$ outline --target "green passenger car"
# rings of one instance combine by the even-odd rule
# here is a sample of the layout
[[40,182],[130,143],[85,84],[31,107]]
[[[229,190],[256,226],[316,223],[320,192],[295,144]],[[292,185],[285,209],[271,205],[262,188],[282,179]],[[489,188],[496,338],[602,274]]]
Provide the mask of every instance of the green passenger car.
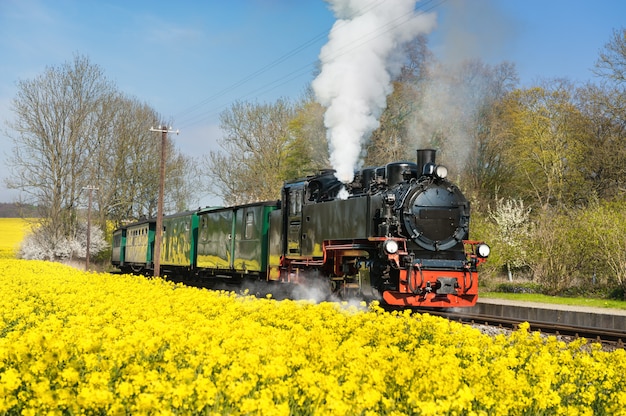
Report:
[[153,262],[155,235],[156,223],[154,219],[150,219],[129,225],[126,229],[126,240],[124,260],[120,267],[124,271],[131,270],[137,272],[142,272],[153,268]]
[[111,263],[116,267],[120,268],[120,266],[124,264],[125,259],[126,245],[126,227],[122,227],[117,229],[113,232],[112,238],[112,242]]
[[198,211],[198,220],[197,268],[199,274],[210,275],[236,276],[242,274],[256,274],[264,276],[267,270],[269,219],[271,212],[279,208],[278,202],[260,202],[241,206],[224,208],[208,208]]
[[163,229],[160,259],[160,264],[164,271],[168,271],[174,267],[178,270],[185,269],[190,269],[194,267],[196,248],[195,241],[197,240],[198,226],[198,217],[195,212],[191,211],[163,217]]

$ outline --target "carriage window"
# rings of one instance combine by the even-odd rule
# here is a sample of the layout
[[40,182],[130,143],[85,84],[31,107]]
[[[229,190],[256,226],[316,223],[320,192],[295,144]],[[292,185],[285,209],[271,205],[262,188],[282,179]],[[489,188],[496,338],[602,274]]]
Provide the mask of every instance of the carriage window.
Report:
[[203,216],[201,222],[201,229],[200,233],[201,235],[201,240],[204,242],[208,241],[208,224],[207,217]]
[[291,190],[290,193],[290,215],[296,215],[301,213],[302,209],[302,191],[301,189],[297,189],[295,190]]
[[244,236],[245,239],[250,239],[253,237],[254,233],[254,213],[255,212],[251,211],[246,213],[246,220]]

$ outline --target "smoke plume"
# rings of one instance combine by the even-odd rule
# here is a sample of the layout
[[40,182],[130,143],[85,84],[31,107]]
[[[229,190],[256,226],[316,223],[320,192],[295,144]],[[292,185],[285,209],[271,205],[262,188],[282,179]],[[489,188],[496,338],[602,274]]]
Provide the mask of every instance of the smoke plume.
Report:
[[[439,41],[433,45],[437,59],[428,62],[428,77],[420,80],[419,96],[415,97],[415,111],[408,125],[409,137],[413,137],[415,148],[434,148],[438,150],[438,161],[448,167],[450,177],[464,169],[474,147],[480,124],[481,112],[489,103],[500,98],[518,83],[517,72],[512,64],[505,61],[498,63],[506,54],[506,48],[515,44],[514,39],[518,29],[517,22],[501,10],[502,3],[495,0],[448,0],[441,4],[441,13],[437,29]],[[492,66],[485,62],[496,62]]]
[[401,53],[403,45],[420,34],[430,32],[435,26],[435,14],[425,14],[416,9],[416,0],[327,0],[337,19],[329,35],[329,41],[320,52],[321,72],[312,85],[318,102],[326,108],[324,122],[327,129],[331,163],[338,179],[345,183],[353,180],[354,171],[359,165],[363,144],[379,125],[379,117],[386,105],[386,97],[392,90],[391,80],[398,74],[403,62]]

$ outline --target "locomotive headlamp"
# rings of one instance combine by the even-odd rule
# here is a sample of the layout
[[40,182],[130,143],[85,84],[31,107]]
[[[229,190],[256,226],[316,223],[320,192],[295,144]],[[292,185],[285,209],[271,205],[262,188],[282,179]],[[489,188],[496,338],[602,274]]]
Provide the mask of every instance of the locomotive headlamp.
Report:
[[490,247],[486,244],[482,243],[477,246],[476,252],[479,257],[483,258],[487,258],[490,254]]
[[446,167],[442,165],[437,165],[439,166],[436,166],[434,174],[435,174],[435,176],[441,179],[443,179],[447,177],[448,173],[448,171]]
[[399,247],[397,241],[393,240],[386,240],[383,244],[383,248],[386,253],[389,254],[394,254],[398,251]]

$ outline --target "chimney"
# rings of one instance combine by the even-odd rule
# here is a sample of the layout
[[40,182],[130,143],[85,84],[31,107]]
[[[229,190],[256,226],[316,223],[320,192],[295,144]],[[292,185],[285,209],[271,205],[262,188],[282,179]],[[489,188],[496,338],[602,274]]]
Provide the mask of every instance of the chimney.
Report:
[[420,176],[422,174],[425,166],[429,163],[435,163],[436,149],[417,149],[417,170]]

